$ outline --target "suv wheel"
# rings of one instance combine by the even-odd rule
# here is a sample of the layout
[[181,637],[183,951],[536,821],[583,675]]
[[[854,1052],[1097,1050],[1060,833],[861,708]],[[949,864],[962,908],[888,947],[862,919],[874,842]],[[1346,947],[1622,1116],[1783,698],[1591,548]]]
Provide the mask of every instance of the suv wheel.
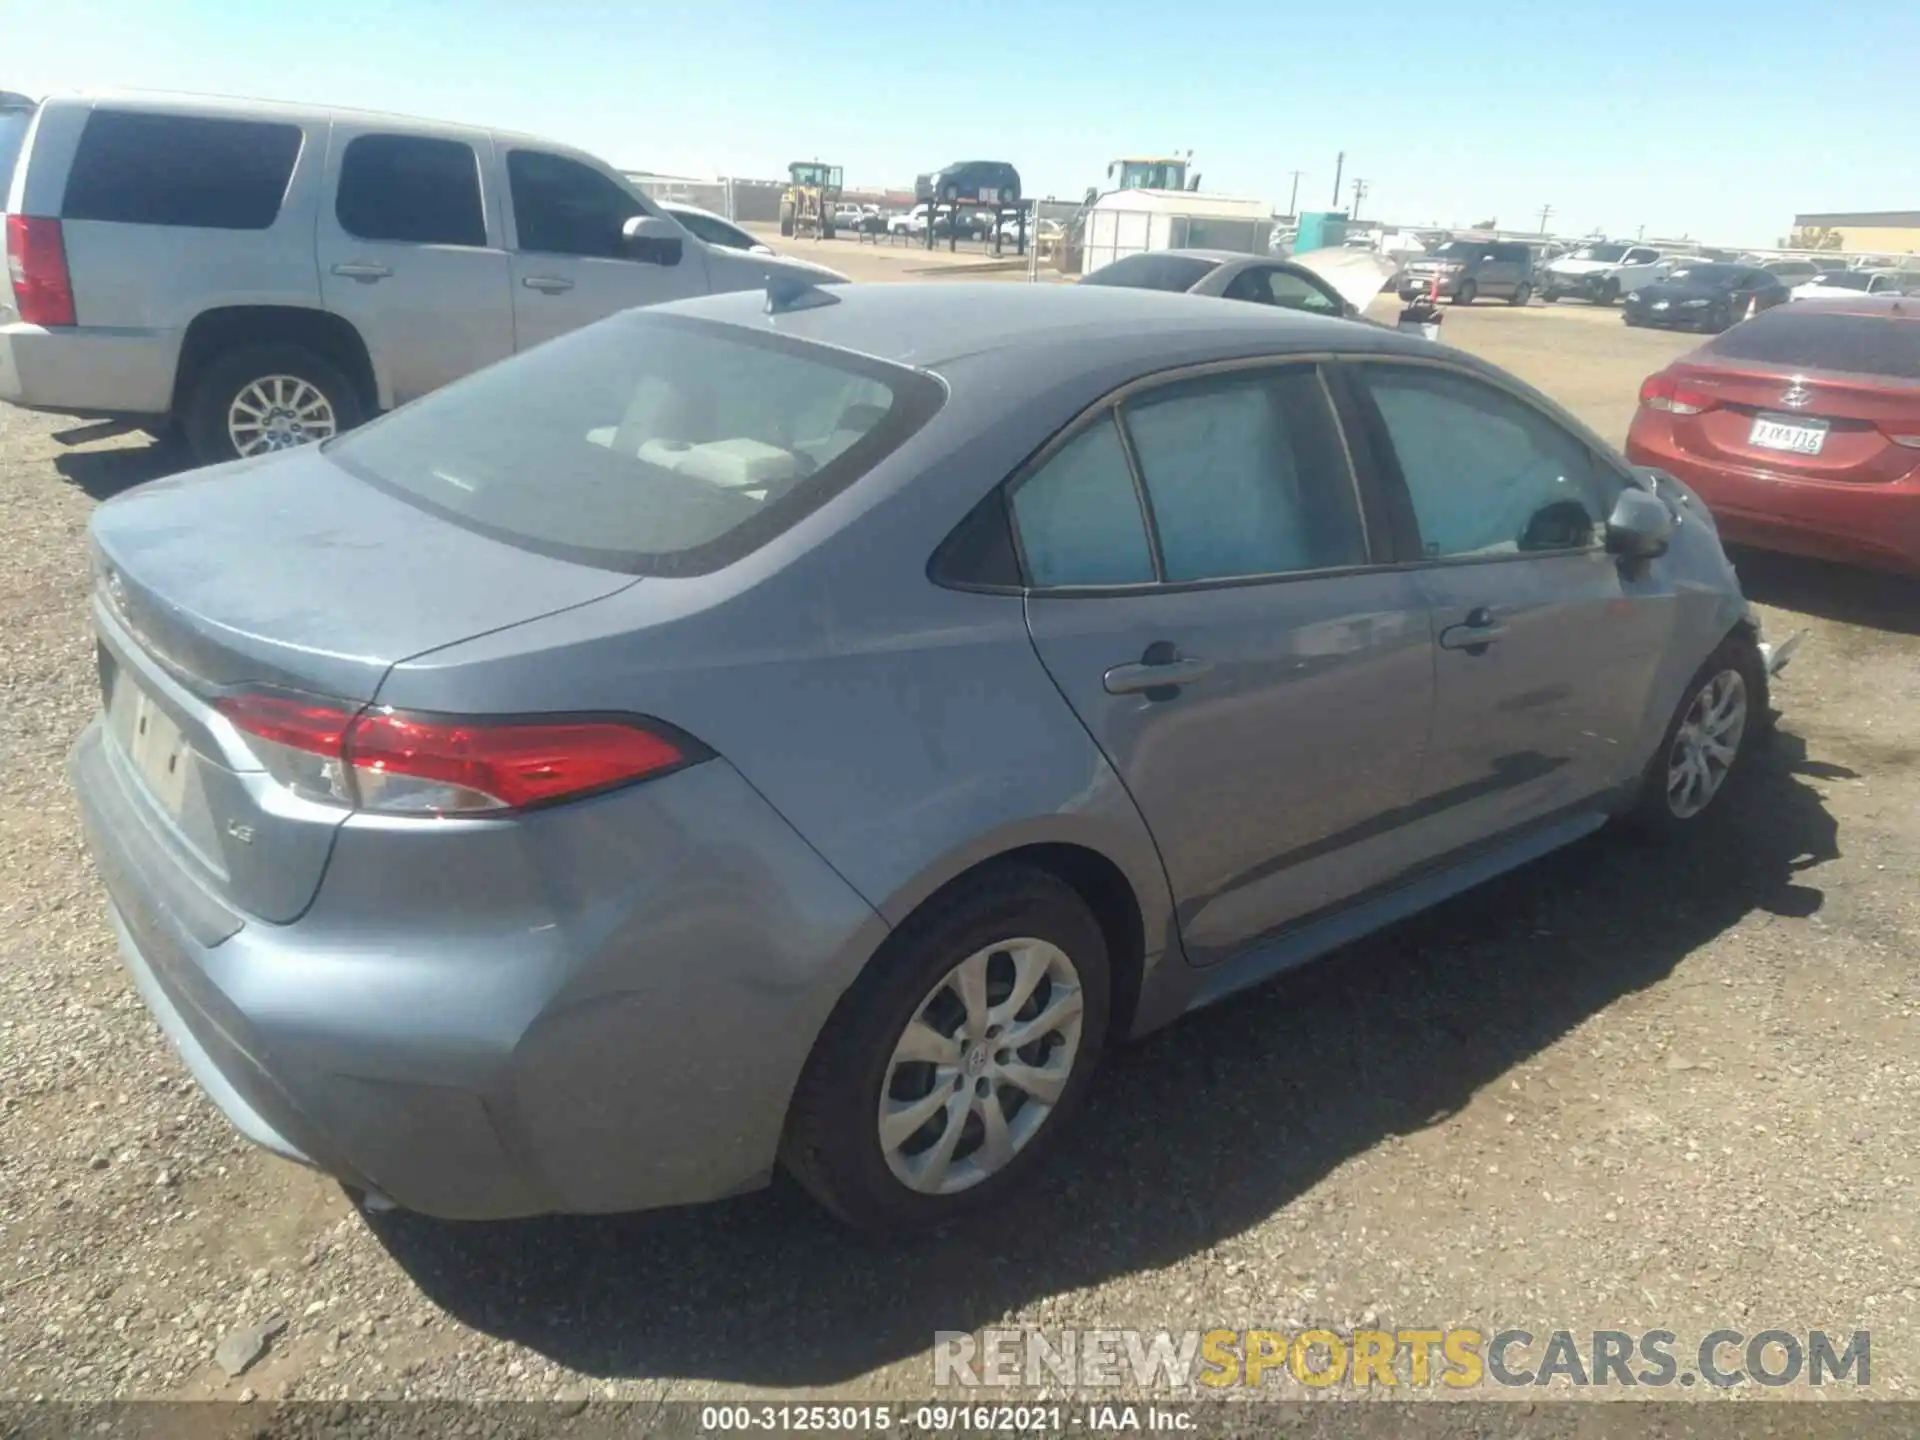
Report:
[[1522,282],[1516,288],[1509,300],[1510,306],[1523,307],[1527,305],[1532,297],[1532,286],[1526,282]]
[[1610,277],[1603,281],[1597,292],[1596,303],[1603,306],[1612,306],[1620,297],[1620,288],[1617,279]]
[[351,382],[334,364],[305,347],[286,341],[242,345],[213,358],[194,383],[184,418],[184,429],[195,456],[203,465],[259,455],[328,439],[362,422],[363,403]]
[[912,917],[843,998],[821,1034],[795,1094],[782,1149],[783,1164],[810,1193],[841,1219],[863,1230],[895,1233],[935,1229],[994,1202],[1025,1180],[1066,1128],[1100,1059],[1109,1014],[1110,976],[1103,932],[1075,891],[1049,874],[1018,867],[983,873]]
[[1451,303],[1461,305],[1471,305],[1477,297],[1477,286],[1475,281],[1468,279],[1460,283],[1453,296]]

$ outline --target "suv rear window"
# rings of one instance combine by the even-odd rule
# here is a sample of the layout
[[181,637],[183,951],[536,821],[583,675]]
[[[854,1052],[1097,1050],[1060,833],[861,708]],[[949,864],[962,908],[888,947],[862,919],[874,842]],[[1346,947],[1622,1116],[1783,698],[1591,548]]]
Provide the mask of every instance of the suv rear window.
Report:
[[1796,306],[1771,309],[1715,338],[1706,348],[1715,356],[1805,368],[1883,376],[1920,382],[1920,318],[1853,314],[1810,313]]
[[484,247],[487,240],[476,153],[470,145],[456,141],[406,135],[361,135],[348,143],[341,161],[335,215],[344,231],[363,240]]
[[1148,253],[1121,258],[1085,276],[1079,283],[1178,292],[1186,292],[1218,266],[1218,261],[1188,256]]
[[294,124],[96,109],[86,122],[67,181],[61,217],[70,220],[237,230],[264,230],[277,218],[304,135]]
[[940,408],[945,388],[923,373],[805,341],[688,319],[633,311],[572,333],[444,388],[326,447],[335,462],[365,481],[455,523],[522,548],[629,574],[672,576],[709,573],[760,547],[872,470]]

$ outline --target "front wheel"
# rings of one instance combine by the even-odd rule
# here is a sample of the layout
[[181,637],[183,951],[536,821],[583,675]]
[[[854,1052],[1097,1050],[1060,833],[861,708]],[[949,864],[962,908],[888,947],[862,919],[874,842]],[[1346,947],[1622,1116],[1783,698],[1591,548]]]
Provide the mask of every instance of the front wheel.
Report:
[[807,1064],[794,1099],[782,1148],[783,1164],[810,1193],[838,1217],[861,1230],[892,1233],[932,1230],[994,1202],[1023,1183],[1057,1141],[1083,1096],[1103,1049],[1112,992],[1103,931],[1076,892],[1049,874],[1023,868],[984,873],[937,898],[902,927],[836,1007]]
[[183,427],[196,458],[203,464],[220,463],[324,441],[360,423],[364,417],[362,401],[348,377],[331,362],[303,346],[288,341],[241,345],[220,355],[205,367],[191,389]]
[[1560,292],[1550,288],[1543,291],[1542,298],[1544,303],[1551,304],[1557,304],[1561,297]]
[[1741,762],[1767,721],[1767,680],[1765,667],[1755,644],[1738,634],[1723,641],[1692,677],[1647,771],[1632,818],[1637,828],[1659,839],[1698,829],[1704,816],[1734,780]]
[[1461,283],[1456,290],[1451,303],[1459,305],[1471,305],[1477,297],[1477,286],[1475,281],[1468,280]]
[[1612,306],[1619,298],[1621,292],[1617,281],[1610,278],[1602,282],[1595,295],[1595,303],[1604,306]]

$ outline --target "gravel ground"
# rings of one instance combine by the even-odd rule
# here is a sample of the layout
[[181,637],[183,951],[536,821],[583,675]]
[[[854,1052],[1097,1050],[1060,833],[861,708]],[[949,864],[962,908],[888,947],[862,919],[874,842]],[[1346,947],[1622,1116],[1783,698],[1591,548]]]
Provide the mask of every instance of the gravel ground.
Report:
[[[1710,839],[1668,855],[1599,837],[1115,1056],[1064,1159],[1024,1204],[937,1241],[881,1248],[850,1241],[785,1187],[716,1207],[615,1219],[461,1226],[357,1213],[330,1183],[246,1147],[197,1092],[120,972],[66,790],[62,757],[96,698],[84,613],[83,525],[96,500],[157,472],[153,452],[126,440],[70,451],[51,439],[58,423],[0,408],[0,528],[9,538],[0,642],[0,1398],[676,1397],[754,1394],[925,1396],[933,1332],[1010,1324],[1055,1327],[1517,1326],[1529,1329],[1872,1330],[1872,1394],[1912,1396],[1920,1385],[1915,1272],[1920,918],[1920,590],[1835,569],[1753,557],[1741,566],[1774,634],[1813,631],[1778,693],[1784,725]],[[1629,331],[1599,311],[1481,308],[1448,317],[1450,339],[1504,361],[1618,436],[1640,377],[1687,342]]]

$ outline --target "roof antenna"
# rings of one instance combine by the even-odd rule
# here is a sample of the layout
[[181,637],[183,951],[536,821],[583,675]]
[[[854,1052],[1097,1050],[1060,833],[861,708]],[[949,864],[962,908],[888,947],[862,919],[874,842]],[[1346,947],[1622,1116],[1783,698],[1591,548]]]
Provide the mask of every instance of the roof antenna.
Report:
[[802,275],[776,273],[769,275],[767,280],[765,314],[777,315],[839,303],[839,297],[826,292],[814,281]]

